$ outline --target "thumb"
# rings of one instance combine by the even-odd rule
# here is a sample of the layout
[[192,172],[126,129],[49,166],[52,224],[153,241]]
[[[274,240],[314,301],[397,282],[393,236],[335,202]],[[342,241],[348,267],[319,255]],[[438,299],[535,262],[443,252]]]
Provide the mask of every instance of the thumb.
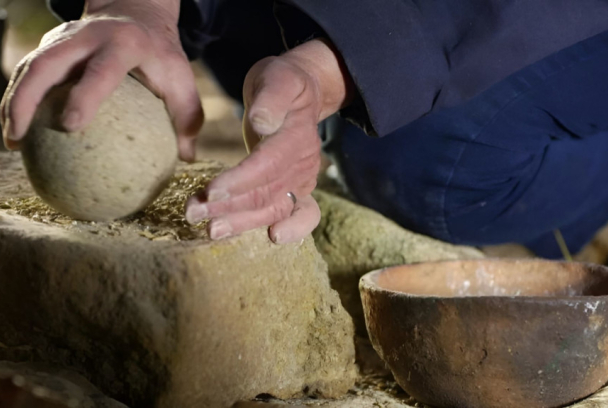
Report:
[[245,130],[249,129],[262,137],[276,133],[282,126],[288,113],[297,107],[293,104],[304,91],[306,84],[305,78],[291,65],[280,60],[281,57],[271,57],[262,61],[252,68],[245,81],[244,94],[247,108]]

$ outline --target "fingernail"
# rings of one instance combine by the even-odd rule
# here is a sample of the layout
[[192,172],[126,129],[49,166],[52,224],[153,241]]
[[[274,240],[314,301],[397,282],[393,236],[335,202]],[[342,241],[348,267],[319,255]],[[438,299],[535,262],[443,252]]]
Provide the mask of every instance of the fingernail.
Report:
[[63,125],[68,131],[72,131],[77,130],[81,122],[81,115],[78,111],[72,110],[71,110],[63,114],[62,123]]
[[276,123],[275,125],[266,111],[262,111],[255,114],[251,117],[251,123],[253,128],[256,133],[263,135],[268,135],[276,132]]
[[232,235],[232,228],[230,224],[226,221],[222,219],[212,221],[210,226],[210,230],[209,235],[212,240],[219,240],[228,237]]
[[281,244],[281,239],[280,235],[281,234],[273,233],[271,237],[271,240],[276,244]]
[[209,202],[219,201],[227,199],[231,196],[230,195],[226,190],[222,189],[217,189],[215,190],[209,191],[207,195],[207,198]]
[[281,235],[272,228],[269,231],[270,238],[273,243],[278,244],[282,244],[283,242]]
[[5,123],[4,133],[4,137],[6,140],[17,141],[19,140],[19,137],[14,133],[12,124],[10,120],[7,120]]
[[204,204],[200,204],[197,203],[193,204],[187,205],[186,214],[185,216],[188,223],[192,224],[196,224],[200,222],[205,219],[208,215],[208,207]]
[[299,238],[289,231],[283,231],[283,233],[276,232],[272,229],[270,232],[270,237],[273,242],[278,245],[291,244],[299,243],[300,247],[304,243],[305,239]]
[[196,155],[196,139],[189,139],[185,140],[181,139],[178,144],[180,153],[180,158],[187,163],[191,163],[195,161]]

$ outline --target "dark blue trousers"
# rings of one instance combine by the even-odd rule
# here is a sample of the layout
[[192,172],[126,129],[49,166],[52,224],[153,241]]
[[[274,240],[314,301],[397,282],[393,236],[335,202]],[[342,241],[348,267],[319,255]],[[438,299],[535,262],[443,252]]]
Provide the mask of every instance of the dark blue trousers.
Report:
[[608,33],[604,33],[552,55],[516,73],[464,104],[427,115],[383,138],[371,139],[354,126],[335,118],[325,126],[325,147],[337,164],[350,191],[359,202],[376,210],[407,228],[453,243],[472,245],[496,244],[510,242],[523,243],[543,257],[561,257],[552,231],[560,228],[571,251],[579,251],[608,220]]
[[[553,258],[561,255],[553,234],[554,229],[560,229],[571,251],[575,252],[582,248],[608,220],[608,33],[603,33],[563,50],[519,71],[465,103],[433,112],[382,138],[368,137],[358,128],[337,118],[330,118],[322,127],[325,149],[336,163],[352,195],[362,204],[376,210],[407,228],[442,240],[459,244],[480,245],[514,242],[525,244],[541,256]],[[250,13],[261,13],[238,24],[228,24],[235,18],[233,6],[243,0],[226,0],[224,9],[219,10],[216,21],[223,22],[223,36],[205,51],[203,58],[226,90],[238,99],[244,75],[255,59],[278,54],[281,48],[280,36],[265,35],[262,42],[251,40],[272,28],[267,10],[252,8]],[[268,24],[247,27],[251,22],[267,20]]]

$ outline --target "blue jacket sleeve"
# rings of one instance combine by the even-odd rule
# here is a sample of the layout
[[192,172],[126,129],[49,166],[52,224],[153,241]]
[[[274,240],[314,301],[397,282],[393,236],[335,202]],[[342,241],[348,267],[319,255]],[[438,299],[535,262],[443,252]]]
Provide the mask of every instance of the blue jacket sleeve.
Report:
[[275,13],[283,31],[286,46],[291,47],[316,36],[327,35],[340,52],[357,87],[358,94],[353,104],[341,112],[342,116],[360,126],[370,135],[385,135],[430,111],[434,101],[449,70],[445,57],[436,43],[435,38],[426,31],[421,22],[421,12],[414,1],[395,0],[286,0],[277,2]]
[[[199,58],[203,50],[208,43],[216,39],[214,35],[210,34],[208,28],[214,15],[217,2],[216,0],[181,0],[181,9],[178,26],[179,26],[180,37],[184,50],[189,58],[194,59]],[[50,9],[60,20],[67,21],[78,20],[81,16],[83,12],[85,0],[47,0]]]
[[422,116],[445,107],[457,106],[482,92],[520,69],[575,43],[608,30],[608,2],[595,0],[546,0],[524,1],[484,0],[276,0],[275,15],[281,25],[286,45],[291,47],[317,35],[325,35],[336,45],[360,93],[352,106],[342,112],[343,116],[361,125],[368,134],[386,135]]

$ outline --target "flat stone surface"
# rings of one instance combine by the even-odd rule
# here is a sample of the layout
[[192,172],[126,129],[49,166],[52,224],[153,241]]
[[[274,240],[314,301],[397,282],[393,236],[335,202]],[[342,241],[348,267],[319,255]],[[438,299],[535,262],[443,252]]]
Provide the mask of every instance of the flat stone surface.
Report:
[[313,234],[318,249],[328,265],[332,287],[339,292],[343,304],[354,320],[359,334],[366,334],[362,307],[358,287],[360,277],[371,271],[391,266],[429,261],[467,259],[482,258],[483,254],[475,248],[451,245],[407,230],[378,213],[335,195],[318,190],[314,194],[322,211],[322,221]]
[[[211,244],[206,238],[156,240],[141,234],[141,219],[127,220],[111,234],[105,233],[106,224],[58,223],[45,213],[35,220],[15,214],[14,203],[0,213],[0,360],[44,362],[73,369],[111,396],[133,407],[187,408],[192,407],[224,408],[240,400],[249,400],[260,394],[269,394],[284,399],[301,396],[340,397],[353,385],[356,374],[352,321],[342,307],[337,293],[330,289],[326,266],[310,237],[301,244],[278,246],[269,241],[266,229],[251,232],[234,239]],[[7,193],[28,197],[28,188],[18,176],[19,164],[3,158],[13,170],[0,174],[0,204],[7,199]],[[15,179],[6,181],[5,175],[12,173]]]

